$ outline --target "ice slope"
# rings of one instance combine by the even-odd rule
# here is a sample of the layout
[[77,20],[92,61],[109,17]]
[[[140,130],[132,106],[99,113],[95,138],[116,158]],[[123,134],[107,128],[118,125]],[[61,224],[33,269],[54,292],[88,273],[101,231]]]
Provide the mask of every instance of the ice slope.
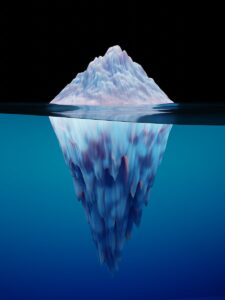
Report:
[[162,159],[171,127],[170,125],[102,121],[94,120],[86,120],[71,118],[49,117],[59,142],[66,162],[69,167],[73,177],[76,195],[83,205],[91,231],[94,242],[98,250],[100,261],[108,266],[112,270],[117,268],[119,259],[125,242],[130,235],[134,224],[139,226],[141,219],[143,205],[146,205],[149,199],[149,194],[159,165]]
[[52,101],[52,103],[60,104],[85,105],[115,105],[119,106],[124,105],[142,105],[149,104],[170,103],[172,102],[153,80],[154,79],[148,77],[146,73],[140,65],[135,62],[127,55],[126,51],[122,51],[118,45],[110,48],[103,57],[95,58],[88,66],[87,70],[77,75]]

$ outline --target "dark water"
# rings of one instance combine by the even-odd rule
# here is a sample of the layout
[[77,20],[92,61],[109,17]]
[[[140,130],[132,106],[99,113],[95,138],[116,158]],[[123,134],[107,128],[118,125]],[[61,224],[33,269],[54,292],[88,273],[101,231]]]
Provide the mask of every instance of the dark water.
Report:
[[[1,166],[0,191],[0,299],[225,299],[225,180],[224,176],[225,164],[225,127],[216,125],[175,125],[144,122],[126,122],[41,116],[2,114],[0,118],[0,136],[1,140],[0,155]],[[215,124],[209,117],[205,118],[208,122]]]

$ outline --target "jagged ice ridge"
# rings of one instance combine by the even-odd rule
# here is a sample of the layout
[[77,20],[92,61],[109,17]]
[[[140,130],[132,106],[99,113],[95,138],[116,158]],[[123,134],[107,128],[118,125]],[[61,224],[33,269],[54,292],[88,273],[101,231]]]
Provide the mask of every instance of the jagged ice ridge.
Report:
[[140,105],[166,103],[170,103],[172,102],[167,96],[159,87],[152,78],[149,78],[143,68],[137,63],[132,60],[124,50],[123,52],[119,46],[115,46],[108,49],[105,55],[94,59],[88,66],[87,70],[77,75],[51,102],[57,104],[80,105],[119,105]]

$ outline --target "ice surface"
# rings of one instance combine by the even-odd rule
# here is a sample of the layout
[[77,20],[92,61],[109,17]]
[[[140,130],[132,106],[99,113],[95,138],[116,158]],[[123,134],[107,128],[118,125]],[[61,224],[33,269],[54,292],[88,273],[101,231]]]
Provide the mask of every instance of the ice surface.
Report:
[[83,205],[91,231],[94,242],[98,250],[100,261],[105,264],[112,270],[116,269],[126,239],[131,235],[132,227],[140,224],[143,206],[146,205],[149,199],[149,193],[164,152],[171,127],[171,125],[132,123],[124,122],[115,122],[95,120],[87,120],[71,118],[49,117],[61,147],[65,160],[71,171],[73,177],[76,195]]
[[86,71],[78,74],[72,82],[65,87],[50,103],[76,105],[142,105],[147,104],[170,103],[172,102],[153,80],[154,79],[148,77],[146,73],[140,65],[136,63],[127,55],[126,51],[122,51],[119,46],[110,47],[103,57],[95,58],[88,66]]

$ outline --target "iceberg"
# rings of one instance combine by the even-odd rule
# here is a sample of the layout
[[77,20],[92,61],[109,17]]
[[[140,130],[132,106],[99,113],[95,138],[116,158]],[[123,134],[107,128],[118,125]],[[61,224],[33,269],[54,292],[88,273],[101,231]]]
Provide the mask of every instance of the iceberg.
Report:
[[94,59],[88,66],[86,71],[77,74],[77,76],[50,102],[55,104],[76,105],[90,105],[88,106],[99,105],[103,106],[144,105],[166,103],[173,103],[168,97],[159,87],[152,78],[149,78],[143,68],[139,64],[135,62],[128,56],[127,52],[122,50],[119,46],[113,46],[107,50],[105,55]]
[[151,124],[97,120],[90,120],[60,117],[50,117],[50,120],[60,145],[66,163],[70,169],[74,184],[77,199],[81,202],[84,209],[94,242],[98,251],[100,262],[106,264],[110,270],[115,271],[118,267],[118,263],[120,259],[125,241],[130,237],[134,225],[138,226],[140,224],[143,207],[149,202],[149,194],[153,184],[158,167],[162,159],[166,146],[171,127],[171,125]]

